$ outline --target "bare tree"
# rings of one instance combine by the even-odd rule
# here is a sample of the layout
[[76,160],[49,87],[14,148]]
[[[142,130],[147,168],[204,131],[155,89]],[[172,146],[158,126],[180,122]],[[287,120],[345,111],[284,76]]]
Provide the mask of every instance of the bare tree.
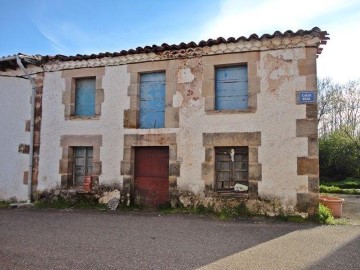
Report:
[[360,136],[360,80],[356,81],[349,81],[344,84],[335,83],[329,78],[322,79],[318,79],[318,118],[319,136],[325,136],[337,130],[346,130],[346,133],[354,138]]

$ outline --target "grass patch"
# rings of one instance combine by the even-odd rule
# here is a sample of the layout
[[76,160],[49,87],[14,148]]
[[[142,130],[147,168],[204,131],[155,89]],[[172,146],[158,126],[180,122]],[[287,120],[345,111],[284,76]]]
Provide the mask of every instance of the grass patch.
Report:
[[9,208],[10,204],[10,202],[8,201],[0,201],[0,208]]
[[342,189],[360,189],[360,179],[356,178],[347,178],[344,180],[321,180],[320,182],[321,186],[332,187],[336,187]]
[[320,188],[320,192],[324,193],[328,193],[349,194],[360,194],[360,179],[356,178],[347,178],[344,180],[325,180],[320,181],[321,183]]
[[222,220],[226,220],[235,219],[241,216],[250,216],[251,214],[249,210],[244,202],[242,202],[242,203],[235,207],[223,207],[219,213],[218,214],[219,219]]
[[320,184],[320,192],[323,193],[330,193],[347,194],[351,194],[353,195],[360,194],[360,191],[355,189],[354,188],[350,189],[341,188],[337,186],[327,186],[322,184],[321,186]]
[[65,199],[60,197],[60,198],[50,201],[36,201],[34,205],[38,208],[45,208],[64,209],[68,208],[87,209],[107,209],[106,205],[104,204],[99,204],[98,202],[91,199],[86,198],[82,198],[78,200],[74,201]]
[[288,222],[299,223],[303,223],[308,222],[308,219],[297,215],[284,215],[282,214],[275,217],[278,220]]

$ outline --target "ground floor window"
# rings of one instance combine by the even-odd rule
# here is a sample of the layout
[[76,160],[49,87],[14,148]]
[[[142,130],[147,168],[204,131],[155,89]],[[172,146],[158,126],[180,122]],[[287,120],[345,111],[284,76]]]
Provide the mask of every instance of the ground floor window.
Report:
[[82,187],[84,183],[84,177],[87,176],[91,176],[93,172],[93,147],[73,147],[73,186],[76,187]]
[[218,191],[230,191],[247,192],[249,184],[249,164],[249,152],[248,147],[215,147],[215,168],[216,172],[215,183],[215,189]]

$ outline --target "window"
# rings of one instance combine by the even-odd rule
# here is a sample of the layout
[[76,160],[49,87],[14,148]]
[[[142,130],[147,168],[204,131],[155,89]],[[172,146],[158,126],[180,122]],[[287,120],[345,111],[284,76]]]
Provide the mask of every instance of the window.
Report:
[[86,117],[95,115],[95,104],[96,86],[96,82],[95,78],[84,78],[80,79],[76,79],[75,102],[75,116]]
[[240,190],[235,188],[235,185],[238,184],[248,187],[248,167],[248,155],[248,147],[215,147],[215,163],[216,173],[215,186],[215,190],[220,191],[229,191]]
[[215,110],[240,110],[248,108],[248,73],[247,66],[232,66],[230,67],[219,67],[215,69]]
[[100,119],[102,104],[104,101],[103,76],[105,75],[105,67],[99,67],[97,68],[82,68],[63,70],[61,75],[64,80],[64,90],[62,94],[62,102],[64,106],[64,114],[65,120],[79,119],[84,120],[89,120]]
[[166,82],[165,77],[165,72],[158,72],[154,73],[145,73],[140,75],[140,128],[163,128],[165,125],[165,86]]
[[73,185],[74,187],[78,187],[82,189],[84,181],[84,177],[87,176],[91,176],[93,171],[93,147],[73,147],[73,155],[74,153],[73,162]]

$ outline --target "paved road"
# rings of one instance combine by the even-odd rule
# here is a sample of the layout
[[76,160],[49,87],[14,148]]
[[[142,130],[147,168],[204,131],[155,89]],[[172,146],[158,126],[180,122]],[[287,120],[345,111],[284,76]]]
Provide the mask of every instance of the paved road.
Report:
[[0,214],[0,269],[128,269],[288,269],[360,269],[360,226],[317,226],[310,224],[277,223],[259,219],[225,222],[186,215],[159,216],[158,214],[81,211],[20,209],[1,209]]
[[360,195],[356,195],[338,194],[328,194],[331,196],[336,196],[342,198],[344,198],[344,201],[342,211],[343,209],[342,215],[342,219],[346,222],[353,225],[360,225]]

